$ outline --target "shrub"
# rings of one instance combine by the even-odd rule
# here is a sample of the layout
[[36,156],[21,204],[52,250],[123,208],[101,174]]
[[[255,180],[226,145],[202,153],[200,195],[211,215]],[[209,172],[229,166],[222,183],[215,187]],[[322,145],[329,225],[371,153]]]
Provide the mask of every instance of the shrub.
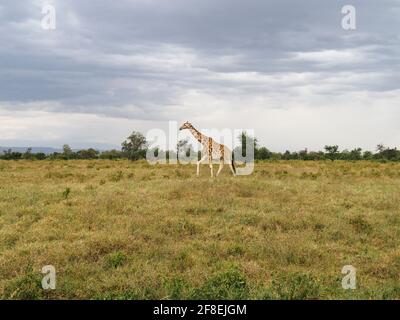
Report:
[[41,283],[42,275],[39,273],[34,273],[33,271],[29,271],[27,274],[20,277],[11,282],[11,284],[5,288],[4,294],[4,298],[7,299],[30,300],[39,299],[43,298],[44,289],[41,287]]
[[121,170],[118,171],[110,175],[110,181],[116,182],[120,181],[123,177],[124,174],[123,173]]
[[239,300],[248,298],[249,292],[245,276],[236,268],[231,268],[226,271],[217,274],[209,279],[200,287],[193,290],[191,297],[193,299],[234,299]]
[[187,282],[183,278],[179,277],[175,277],[170,280],[165,282],[165,286],[168,293],[168,299],[172,299],[175,300],[180,299],[184,299],[188,290],[189,290],[189,286]]
[[71,191],[71,190],[68,186],[63,192],[63,198],[66,199],[68,198]]
[[363,233],[370,234],[372,231],[372,227],[368,221],[366,221],[364,217],[360,215],[350,219],[350,223],[358,233]]
[[122,252],[118,251],[108,255],[106,259],[106,267],[111,268],[117,268],[125,263],[126,259],[126,255]]
[[320,295],[320,286],[318,282],[311,276],[307,274],[297,273],[276,277],[272,282],[272,286],[266,289],[266,292],[263,298],[266,299],[278,299],[289,300],[312,299],[317,299]]

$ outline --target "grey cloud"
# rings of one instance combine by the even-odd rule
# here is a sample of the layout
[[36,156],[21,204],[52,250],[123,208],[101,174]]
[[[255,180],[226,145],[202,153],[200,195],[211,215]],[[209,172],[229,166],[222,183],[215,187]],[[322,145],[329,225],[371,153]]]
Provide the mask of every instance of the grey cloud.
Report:
[[57,31],[45,31],[40,29],[41,1],[7,1],[0,5],[0,16],[2,23],[0,30],[0,109],[17,110],[44,110],[52,112],[83,113],[114,117],[161,120],[176,115],[175,110],[185,107],[188,114],[199,114],[184,98],[195,92],[225,103],[233,109],[241,107],[230,101],[265,100],[270,101],[264,108],[284,108],[284,102],[306,94],[328,99],[333,95],[345,95],[355,92],[385,92],[399,89],[400,39],[398,32],[400,25],[400,3],[394,0],[356,0],[351,2],[357,9],[357,31],[342,31],[340,9],[348,1],[312,0],[303,1],[225,0],[117,1],[55,1],[57,13]]

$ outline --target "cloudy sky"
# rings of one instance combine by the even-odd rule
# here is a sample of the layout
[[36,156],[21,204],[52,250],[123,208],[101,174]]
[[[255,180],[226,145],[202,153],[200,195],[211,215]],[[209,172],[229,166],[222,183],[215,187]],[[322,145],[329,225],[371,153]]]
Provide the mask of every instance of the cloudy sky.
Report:
[[[245,128],[254,130],[261,143],[274,151],[308,149],[319,150],[326,144],[337,144],[343,149],[359,146],[373,151],[378,143],[400,147],[400,0],[357,0],[347,1],[325,0],[245,0],[123,0],[119,1],[89,0],[48,1],[3,0],[0,5],[0,146],[46,146],[59,147],[66,142],[75,148],[92,146],[100,148],[119,147],[122,140],[133,130],[145,132],[153,128],[166,128],[169,120],[180,122],[188,120],[199,128]],[[41,25],[42,7],[50,3],[56,8],[56,30],[44,30]],[[341,23],[343,6],[348,4],[356,7],[356,30],[343,30]]]

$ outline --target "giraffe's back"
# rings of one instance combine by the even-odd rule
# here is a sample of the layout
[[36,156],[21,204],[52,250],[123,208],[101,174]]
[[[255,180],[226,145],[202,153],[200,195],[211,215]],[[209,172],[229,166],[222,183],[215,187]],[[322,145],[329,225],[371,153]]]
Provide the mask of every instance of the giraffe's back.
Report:
[[225,158],[223,159],[227,161],[229,160],[231,156],[231,152],[229,148],[224,145],[212,140],[212,156],[214,159],[218,159]]

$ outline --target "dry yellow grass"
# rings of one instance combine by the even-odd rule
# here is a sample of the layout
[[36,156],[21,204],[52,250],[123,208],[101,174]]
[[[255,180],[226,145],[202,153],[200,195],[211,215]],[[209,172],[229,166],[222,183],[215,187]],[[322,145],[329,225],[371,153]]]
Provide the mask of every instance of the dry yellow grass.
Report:
[[[158,165],[153,167],[144,162],[95,160],[77,161],[0,161],[0,297],[5,298],[55,299],[60,298],[125,299],[248,298],[252,299],[289,298],[338,298],[342,299],[373,298],[400,299],[400,164],[363,162],[313,162],[291,161],[257,163],[253,175],[231,178],[227,166],[218,179],[210,179],[208,167],[201,166],[201,177],[195,178],[195,166]],[[57,289],[50,291],[41,289],[41,267],[52,264],[57,270]],[[357,290],[345,290],[341,288],[342,267],[349,264],[357,268]]]

